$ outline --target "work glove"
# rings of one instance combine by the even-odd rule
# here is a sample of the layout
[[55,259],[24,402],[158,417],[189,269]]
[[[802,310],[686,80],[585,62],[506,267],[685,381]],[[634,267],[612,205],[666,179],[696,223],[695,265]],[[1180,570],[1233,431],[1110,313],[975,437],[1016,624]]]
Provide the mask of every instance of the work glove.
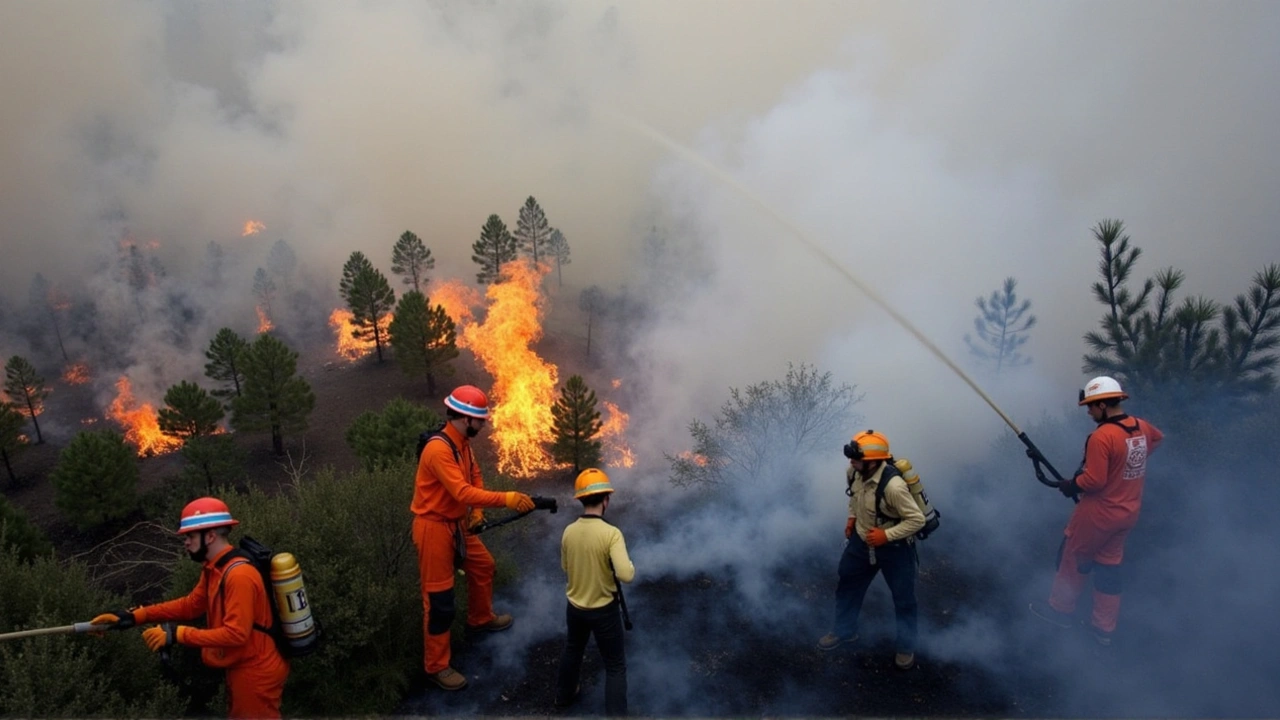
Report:
[[510,491],[506,493],[505,503],[507,508],[522,513],[529,512],[535,509],[535,504],[530,496],[524,493]]
[[482,509],[476,508],[470,512],[468,523],[468,530],[474,530],[480,525],[484,523],[485,519]]
[[881,528],[877,527],[873,527],[866,533],[866,543],[872,547],[880,547],[888,543],[887,533]]
[[1058,489],[1064,496],[1069,498],[1074,499],[1080,494],[1081,490],[1077,484],[1076,477],[1069,480],[1064,480],[1060,482]]
[[851,538],[855,527],[855,518],[850,517],[847,521],[844,533],[847,539]]
[[112,629],[123,630],[135,627],[138,621],[135,613],[127,610],[114,610],[109,612],[100,614],[93,618],[90,622],[91,625],[100,625],[102,630]]
[[179,626],[173,623],[165,623],[160,625],[151,627],[143,631],[142,636],[145,643],[152,652],[168,649],[179,642],[182,631],[186,630],[185,626]]

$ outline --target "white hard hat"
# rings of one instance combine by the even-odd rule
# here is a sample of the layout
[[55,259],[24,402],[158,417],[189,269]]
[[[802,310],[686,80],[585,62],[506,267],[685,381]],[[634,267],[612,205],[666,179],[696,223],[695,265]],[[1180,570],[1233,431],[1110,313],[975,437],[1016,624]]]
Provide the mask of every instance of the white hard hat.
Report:
[[1079,394],[1079,405],[1083,406],[1095,402],[1110,399],[1124,400],[1129,397],[1122,389],[1117,380],[1107,376],[1098,376],[1089,381]]

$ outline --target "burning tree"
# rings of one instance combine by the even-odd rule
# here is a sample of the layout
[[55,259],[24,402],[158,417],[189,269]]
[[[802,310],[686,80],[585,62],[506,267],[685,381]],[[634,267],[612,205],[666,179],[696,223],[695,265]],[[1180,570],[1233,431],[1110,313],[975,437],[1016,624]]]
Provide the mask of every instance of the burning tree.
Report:
[[351,335],[358,340],[373,340],[379,361],[383,360],[382,346],[385,340],[383,320],[395,304],[395,296],[385,276],[373,266],[362,252],[353,252],[344,266],[340,287],[341,295],[347,303],[353,315],[352,321],[354,328]]
[[569,378],[552,408],[554,440],[550,451],[555,462],[571,464],[575,474],[588,467],[599,466],[601,459],[602,443],[597,437],[602,429],[601,414],[596,410],[597,400],[595,392],[588,388],[581,376],[575,374]]
[[393,248],[391,272],[403,276],[402,282],[407,285],[411,285],[414,291],[421,292],[428,281],[426,271],[434,268],[435,260],[428,249],[417,235],[407,229],[400,237]]
[[839,433],[857,419],[851,409],[861,398],[852,385],[834,383],[830,372],[820,374],[810,366],[802,363],[798,369],[791,364],[784,381],[769,381],[749,386],[744,390],[730,387],[730,398],[710,425],[696,419],[689,425],[694,450],[673,456],[663,453],[671,468],[671,482],[678,486],[715,485],[755,479],[771,468],[785,467],[798,457],[827,447]]
[[259,317],[259,332],[264,332],[271,329],[272,303],[277,289],[275,283],[265,269],[260,267],[255,272],[253,284],[253,293],[257,302]]
[[164,397],[165,407],[159,410],[158,421],[160,431],[170,437],[177,438],[185,443],[195,438],[212,434],[217,431],[217,424],[223,419],[225,412],[222,403],[208,394],[205,390],[194,383],[183,381],[168,389]]
[[44,379],[38,376],[33,365],[23,357],[15,355],[10,358],[5,367],[5,379],[4,389],[9,398],[24,416],[30,418],[33,424],[38,444],[43,443],[42,435],[38,422],[38,417],[44,410],[43,402],[50,392],[45,386]]
[[396,308],[393,319],[389,327],[390,341],[395,350],[395,357],[402,370],[411,377],[425,376],[429,393],[434,394],[436,390],[436,374],[445,375],[452,374],[453,370],[449,362],[458,356],[455,324],[441,304],[431,307],[427,298],[420,291],[414,290],[404,294]]
[[1027,342],[1029,330],[1036,325],[1035,315],[1025,315],[1032,305],[1028,299],[1019,303],[1015,290],[1017,281],[1012,277],[1005,279],[1002,290],[993,291],[989,298],[979,297],[974,301],[980,312],[974,323],[977,340],[966,334],[964,340],[972,354],[979,359],[993,365],[997,376],[1006,366],[1015,367],[1030,364],[1030,360],[1019,353],[1017,349]]
[[555,264],[557,276],[557,285],[562,287],[562,267],[566,265],[570,264],[570,247],[563,233],[558,229],[553,229],[548,240],[548,255],[555,260]]
[[519,211],[516,231],[512,233],[519,250],[532,259],[535,265],[546,259],[551,231],[544,212],[534,197],[529,196]]
[[307,419],[315,404],[315,397],[308,383],[296,374],[297,353],[291,350],[281,341],[270,335],[264,334],[259,336],[244,355],[244,382],[241,395],[233,399],[231,423],[236,430],[245,431],[271,430],[274,454],[284,455],[283,433],[306,430]]
[[395,398],[386,404],[380,412],[369,410],[357,417],[345,434],[347,444],[361,461],[366,470],[375,470],[394,466],[413,459],[420,433],[440,427],[443,421],[439,414],[427,407],[409,402],[403,398]]
[[481,284],[497,283],[500,279],[502,266],[518,257],[516,241],[498,215],[492,214],[482,228],[480,238],[472,245],[473,261],[479,265],[481,269],[477,276],[477,282]]
[[241,396],[241,389],[244,376],[244,357],[249,348],[249,343],[229,328],[221,328],[212,340],[205,356],[209,361],[205,366],[206,376],[215,381],[230,386],[213,390],[211,394],[216,397],[225,399],[229,407],[231,399]]
[[10,461],[11,454],[15,454],[23,449],[25,445],[21,440],[21,429],[26,422],[16,406],[8,402],[0,402],[0,454],[11,482],[16,483],[17,477]]
[[136,507],[136,487],[139,475],[133,452],[119,433],[109,430],[80,432],[61,453],[51,476],[56,492],[55,503],[69,521],[81,530],[92,529],[112,520],[127,516]]

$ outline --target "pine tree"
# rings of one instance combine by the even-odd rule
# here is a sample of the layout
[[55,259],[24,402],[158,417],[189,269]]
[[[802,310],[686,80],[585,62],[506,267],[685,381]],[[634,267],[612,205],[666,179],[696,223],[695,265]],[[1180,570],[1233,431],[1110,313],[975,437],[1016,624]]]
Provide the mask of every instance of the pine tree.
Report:
[[1020,354],[1017,349],[1027,342],[1029,330],[1036,325],[1035,315],[1026,315],[1031,305],[1030,299],[1019,302],[1015,290],[1017,282],[1013,277],[1005,278],[1002,290],[993,291],[989,298],[979,297],[974,301],[980,312],[974,321],[977,340],[966,334],[964,340],[973,355],[983,361],[992,364],[997,375],[1006,367],[1022,366],[1031,363],[1030,359]]
[[261,334],[244,355],[244,381],[241,395],[233,400],[231,424],[238,431],[271,431],[275,455],[284,455],[283,433],[306,430],[307,419],[315,404],[315,397],[308,383],[296,374],[297,353],[289,349],[283,342],[268,334]]
[[223,275],[225,267],[225,251],[217,241],[211,241],[206,245],[205,262],[206,270],[205,281],[206,285],[212,288],[221,288],[223,284]]
[[453,370],[448,363],[458,356],[455,324],[441,305],[431,307],[427,298],[417,291],[409,291],[402,295],[389,328],[390,341],[395,350],[395,357],[402,370],[411,377],[425,376],[429,395],[436,392],[435,376],[452,374]]
[[590,359],[593,326],[596,320],[602,314],[605,303],[604,294],[600,287],[593,285],[582,291],[579,298],[579,307],[587,315],[587,333],[586,356]]
[[243,477],[246,453],[237,446],[229,435],[225,434],[192,437],[184,444],[181,453],[185,463],[182,473],[184,481],[204,482],[208,494],[212,495],[218,486],[234,484]]
[[554,441],[551,450],[551,455],[556,462],[572,464],[574,474],[585,468],[599,465],[603,443],[596,438],[602,427],[600,413],[596,410],[597,400],[596,394],[588,388],[580,375],[573,375],[568,380],[552,409]]
[[519,211],[517,225],[513,236],[517,243],[519,250],[532,259],[535,265],[541,261],[545,261],[548,253],[548,246],[551,230],[544,212],[533,196],[529,196]]
[[37,418],[44,410],[43,403],[49,393],[42,377],[38,376],[34,367],[25,358],[15,355],[10,358],[5,367],[5,379],[4,389],[9,398],[24,416],[30,418],[35,429],[37,445],[44,442]]
[[183,381],[169,388],[164,397],[165,407],[158,411],[158,425],[163,434],[187,442],[198,437],[214,433],[225,414],[222,404],[203,389],[194,383]]
[[279,239],[274,243],[269,251],[266,263],[266,269],[273,278],[278,278],[287,295],[290,289],[291,280],[297,265],[297,257],[290,245],[284,239]]
[[36,272],[29,293],[29,301],[33,313],[38,318],[47,318],[54,332],[64,362],[70,362],[68,354],[66,350],[61,326],[60,313],[70,307],[70,303],[63,299],[58,299],[54,290],[42,274]]
[[570,256],[570,248],[566,238],[559,229],[552,229],[548,243],[548,254],[555,260],[557,276],[557,287],[562,286],[562,267],[571,263]]
[[25,419],[16,406],[8,402],[0,402],[0,454],[11,482],[16,483],[17,477],[11,463],[11,456],[22,450],[25,445],[20,440],[22,428],[25,424]]
[[414,291],[421,291],[428,281],[426,271],[434,268],[436,262],[430,251],[418,236],[410,231],[406,230],[394,245],[393,250],[391,272],[403,276],[402,282],[407,285],[411,285]]
[[272,278],[265,269],[260,267],[255,272],[253,284],[253,292],[258,305],[269,319],[272,315],[272,304],[277,288]]
[[82,531],[98,527],[112,520],[124,517],[134,510],[136,505],[136,489],[139,473],[133,450],[119,433],[111,430],[80,432],[62,452],[50,477],[56,490],[55,503],[69,521]]
[[1270,393],[1276,386],[1275,370],[1280,359],[1273,351],[1280,347],[1280,264],[1271,264],[1255,274],[1249,293],[1236,296],[1234,303],[1222,309],[1222,327],[1225,340],[1225,373],[1235,381],[1238,391],[1245,393]]
[[340,282],[340,292],[353,314],[353,337],[359,340],[374,340],[379,363],[383,360],[383,346],[386,341],[385,330],[385,318],[395,304],[395,296],[385,276],[373,266],[362,252],[353,252],[343,268],[343,276]]
[[249,347],[249,343],[229,328],[221,328],[212,340],[205,356],[209,361],[205,366],[206,376],[218,383],[228,386],[212,391],[212,395],[226,400],[229,406],[231,399],[241,395],[244,372],[244,356]]
[[481,284],[497,283],[500,279],[502,265],[517,258],[517,249],[516,242],[498,215],[490,215],[482,229],[480,237],[472,246],[473,254],[472,259],[482,268],[477,275],[477,282]]
[[369,409],[356,418],[345,434],[345,441],[368,471],[391,466],[412,459],[421,433],[441,426],[443,420],[438,413],[427,407],[407,401],[403,398],[393,398],[378,413]]

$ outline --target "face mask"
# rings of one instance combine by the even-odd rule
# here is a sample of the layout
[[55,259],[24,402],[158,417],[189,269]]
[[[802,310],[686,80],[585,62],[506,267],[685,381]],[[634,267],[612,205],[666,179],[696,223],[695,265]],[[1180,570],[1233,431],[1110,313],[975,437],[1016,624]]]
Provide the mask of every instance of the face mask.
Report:
[[208,552],[208,548],[203,535],[201,535],[200,542],[200,547],[196,552],[188,551],[189,556],[194,562],[203,563],[207,557]]
[[467,438],[474,438],[480,433],[480,428],[472,425],[468,424],[465,431]]

